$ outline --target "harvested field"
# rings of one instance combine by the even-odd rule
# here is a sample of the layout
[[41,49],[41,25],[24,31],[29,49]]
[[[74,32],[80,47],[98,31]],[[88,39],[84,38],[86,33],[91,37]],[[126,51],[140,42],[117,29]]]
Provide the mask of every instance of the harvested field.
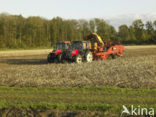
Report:
[[125,46],[126,49],[156,49],[156,46],[154,45],[149,45],[143,46],[139,45],[141,46]]
[[0,117],[19,117],[23,116],[34,117],[79,117],[83,116],[88,117],[93,117],[97,116],[102,117],[119,117],[122,111],[122,106],[123,104],[130,108],[131,104],[132,105],[150,108],[152,107],[156,110],[155,96],[156,98],[156,50],[155,52],[156,46],[126,46],[125,53],[123,57],[113,60],[97,61],[90,63],[77,64],[73,63],[59,64],[48,64],[46,60],[47,54],[52,50],[44,50],[10,51],[0,51]]
[[38,50],[16,50],[4,51],[0,51],[0,57],[9,57],[18,56],[22,56],[35,55],[40,55],[47,54],[53,49],[42,49],[44,50],[40,49]]
[[[105,86],[115,86],[119,87],[140,88],[156,88],[156,53],[155,48],[156,46],[153,46],[150,48],[146,46],[144,49],[142,45],[140,49],[137,46],[135,50],[133,46],[131,48],[126,46],[125,54],[124,56],[115,60],[97,61],[90,63],[78,64],[72,63],[68,64],[47,64],[46,59],[47,54],[30,55],[26,54],[25,56],[13,56],[1,57],[0,64],[0,81],[1,79],[0,85],[4,86],[33,87],[71,87],[82,87]],[[48,52],[44,50],[46,53]]]

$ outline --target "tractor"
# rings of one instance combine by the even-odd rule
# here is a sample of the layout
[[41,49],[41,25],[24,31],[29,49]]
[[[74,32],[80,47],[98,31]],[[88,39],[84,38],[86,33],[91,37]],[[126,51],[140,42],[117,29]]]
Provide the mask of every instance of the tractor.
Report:
[[63,51],[68,50],[70,48],[71,44],[71,42],[69,41],[66,41],[62,42],[57,42],[56,45],[55,49],[51,52],[49,53],[47,59],[48,63],[50,63],[61,62],[62,58],[62,55]]
[[91,43],[88,41],[73,41],[72,44],[71,48],[67,50],[62,53],[62,60],[70,61],[78,63],[82,63],[84,61],[88,62],[92,62],[93,60],[93,55],[90,49],[91,49]]

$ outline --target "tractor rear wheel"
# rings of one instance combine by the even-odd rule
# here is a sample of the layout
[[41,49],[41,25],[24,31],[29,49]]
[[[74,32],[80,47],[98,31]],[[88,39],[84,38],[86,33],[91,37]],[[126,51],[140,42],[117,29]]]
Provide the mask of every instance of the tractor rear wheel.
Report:
[[116,59],[117,58],[117,54],[112,54],[112,59]]
[[75,62],[78,63],[82,63],[82,56],[78,54],[75,58]]
[[57,57],[57,59],[59,63],[62,62],[62,54],[59,54]]
[[85,58],[86,62],[92,62],[93,61],[93,57],[92,52],[90,52],[90,51],[86,53]]

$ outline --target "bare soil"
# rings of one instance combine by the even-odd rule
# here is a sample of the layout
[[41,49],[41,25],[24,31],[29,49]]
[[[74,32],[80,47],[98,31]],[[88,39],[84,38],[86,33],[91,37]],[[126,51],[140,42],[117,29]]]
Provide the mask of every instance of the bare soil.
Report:
[[[13,57],[12,55],[8,56],[0,56],[0,79],[1,80],[0,85],[6,86],[35,87],[73,87],[108,86],[127,87],[134,88],[138,88],[142,87],[147,88],[152,88],[156,86],[156,72],[155,68],[156,62],[156,55],[155,46],[150,47],[145,46],[137,47],[131,46],[133,47],[126,47],[124,56],[120,58],[114,59],[116,60],[95,61],[91,63],[75,64],[76,63],[56,64],[48,64],[46,59],[48,52],[44,50],[45,54],[30,55],[26,54],[24,56],[16,54]],[[24,53],[24,51],[21,52]]]

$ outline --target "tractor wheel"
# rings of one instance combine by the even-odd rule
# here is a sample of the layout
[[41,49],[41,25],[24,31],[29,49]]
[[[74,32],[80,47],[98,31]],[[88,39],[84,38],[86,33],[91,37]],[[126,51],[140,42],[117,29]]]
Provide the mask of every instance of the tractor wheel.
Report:
[[64,59],[63,58],[62,63],[66,63],[68,62]]
[[59,54],[57,57],[58,62],[61,63],[62,61],[62,54]]
[[75,58],[75,62],[78,63],[82,63],[82,56],[78,54]]
[[58,63],[59,63],[58,59],[56,58],[55,58],[53,63],[57,64]]
[[113,58],[111,54],[109,56],[108,54],[108,59],[112,60],[111,59]]
[[93,57],[92,52],[90,52],[90,51],[86,53],[85,58],[86,62],[92,62],[93,61]]
[[49,63],[50,63],[54,62],[52,58],[51,59],[51,54],[48,54],[47,61]]
[[117,58],[117,54],[112,54],[112,59],[116,59]]

